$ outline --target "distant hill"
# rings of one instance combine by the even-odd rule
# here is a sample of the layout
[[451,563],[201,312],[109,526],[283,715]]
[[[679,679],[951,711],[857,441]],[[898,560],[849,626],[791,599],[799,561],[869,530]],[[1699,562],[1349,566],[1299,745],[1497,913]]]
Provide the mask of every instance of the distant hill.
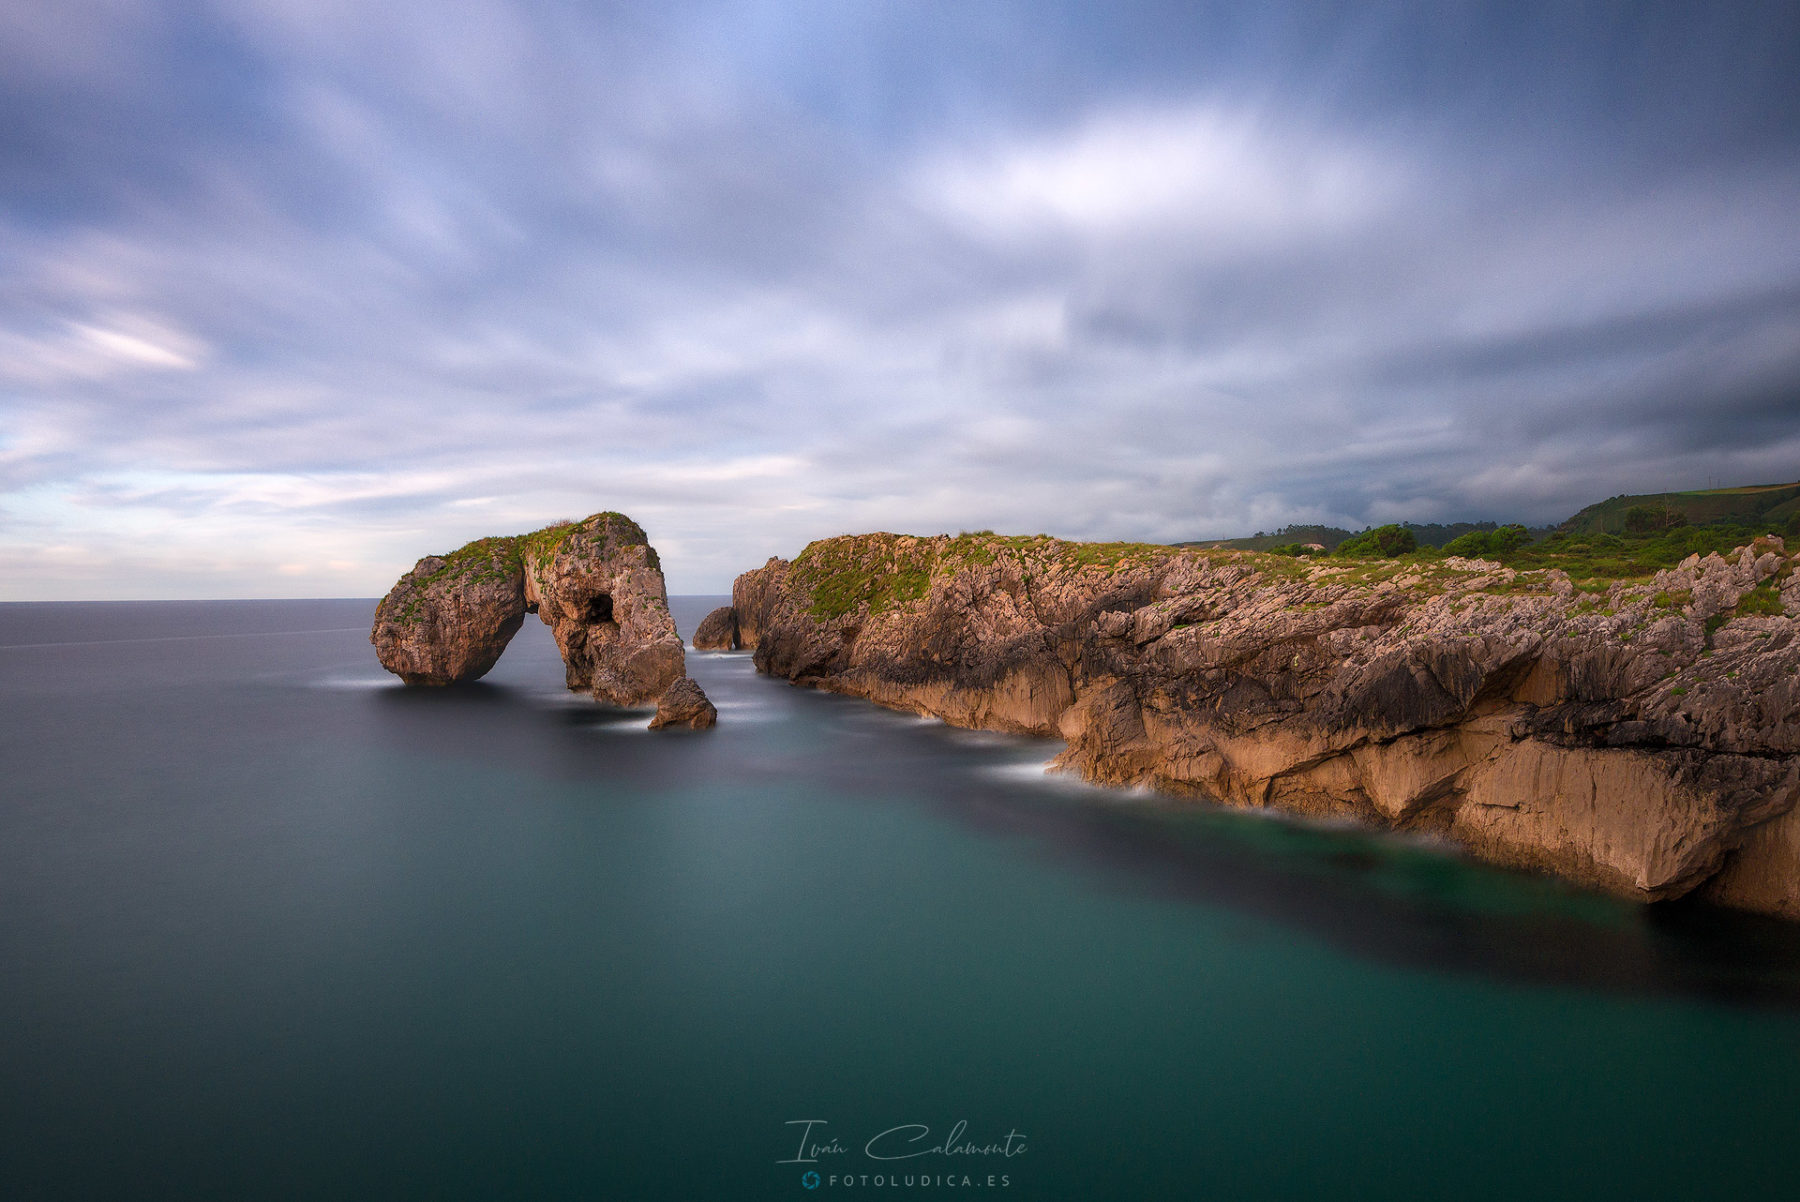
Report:
[[[1733,525],[1800,534],[1800,482],[1793,483],[1649,494],[1621,495],[1590,505],[1556,526],[1530,529],[1534,542],[1555,534],[1646,534],[1679,526]],[[1245,550],[1266,550],[1279,545],[1317,543],[1331,551],[1356,533],[1342,528],[1317,525],[1290,525],[1273,532],[1259,532],[1253,536],[1221,540],[1194,540],[1174,545]],[[1469,523],[1433,524],[1402,523],[1422,546],[1440,547],[1466,532],[1495,530],[1495,521]]]
[[[1294,543],[1318,543],[1331,551],[1357,532],[1332,526],[1290,525],[1272,533],[1259,532],[1254,536],[1224,540],[1199,540],[1175,545],[1244,550],[1267,550],[1276,546]],[[1440,548],[1461,535],[1476,531],[1491,531],[1497,528],[1497,523],[1490,521],[1472,523],[1430,524],[1403,523],[1420,545]],[[1550,533],[1550,528],[1532,530],[1533,537],[1542,537]]]
[[1351,536],[1353,532],[1338,527],[1311,525],[1290,525],[1272,533],[1259,532],[1253,536],[1224,540],[1196,540],[1175,544],[1181,546],[1251,550],[1266,550],[1274,546],[1292,543],[1318,543],[1330,550]]
[[1778,530],[1800,513],[1800,483],[1794,483],[1665,493],[1616,496],[1584,508],[1557,527],[1563,532],[1621,534],[1678,525],[1702,525],[1722,523]]

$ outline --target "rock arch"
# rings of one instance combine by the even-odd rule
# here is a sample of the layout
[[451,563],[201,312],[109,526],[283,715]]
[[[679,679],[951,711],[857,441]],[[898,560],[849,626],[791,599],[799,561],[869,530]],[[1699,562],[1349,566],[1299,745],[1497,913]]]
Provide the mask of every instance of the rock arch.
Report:
[[[394,585],[377,607],[371,638],[382,666],[411,685],[440,686],[477,680],[491,670],[529,612],[549,626],[563,659],[567,686],[616,705],[635,706],[658,700],[686,676],[684,648],[670,613],[659,557],[639,525],[621,513],[602,512],[578,522],[561,523],[522,536],[478,539],[446,555],[424,557]],[[681,694],[682,704],[691,711],[696,687]]]

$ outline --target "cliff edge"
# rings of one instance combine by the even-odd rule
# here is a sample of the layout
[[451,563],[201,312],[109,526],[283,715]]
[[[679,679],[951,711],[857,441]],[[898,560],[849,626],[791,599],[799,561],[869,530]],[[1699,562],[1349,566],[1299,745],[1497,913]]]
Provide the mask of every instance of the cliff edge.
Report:
[[1450,839],[1487,861],[1547,871],[1646,902],[1693,893],[1742,908],[1800,918],[1800,645],[1800,576],[1780,539],[1761,539],[1728,555],[1695,556],[1644,581],[1583,580],[1556,569],[1521,571],[1481,560],[1313,561],[1254,553],[978,535],[926,538],[878,534],[823,540],[739,577],[732,593],[738,639],[764,672],[963,725],[1066,738],[1059,763],[1101,783],[1136,784],[1231,804],[1358,819]]

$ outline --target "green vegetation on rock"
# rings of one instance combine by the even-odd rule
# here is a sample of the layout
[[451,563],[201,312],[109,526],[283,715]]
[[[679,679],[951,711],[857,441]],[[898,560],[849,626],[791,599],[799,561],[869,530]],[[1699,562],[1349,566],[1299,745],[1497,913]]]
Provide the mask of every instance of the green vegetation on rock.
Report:
[[520,537],[523,559],[528,563],[543,563],[553,558],[568,536],[580,523],[572,521],[564,521],[546,526]]
[[[609,544],[615,546],[649,545],[647,535],[640,525],[625,515],[614,511],[602,511],[581,520],[555,523],[521,537],[525,562],[536,564],[548,562],[568,545],[572,537],[579,535],[595,545]],[[648,549],[650,566],[660,571],[660,561],[653,547]]]
[[872,615],[927,596],[934,579],[949,576],[962,569],[988,566],[1004,558],[1016,559],[1028,574],[1034,567],[1110,572],[1145,566],[1180,550],[1163,545],[1129,542],[1070,542],[1045,535],[1005,536],[984,531],[924,537],[880,533],[829,538],[810,543],[792,563],[793,583],[809,597],[808,612],[823,621],[841,617],[864,607]]
[[393,616],[402,623],[417,621],[420,615],[421,602],[428,591],[441,585],[470,585],[507,581],[521,570],[522,563],[519,537],[483,537],[439,557],[441,565],[426,575],[414,579],[407,600]]
[[885,533],[818,540],[809,544],[792,563],[793,580],[811,597],[810,611],[814,617],[827,620],[848,614],[863,605],[878,613],[895,603],[918,599],[928,591],[937,551],[931,541]]

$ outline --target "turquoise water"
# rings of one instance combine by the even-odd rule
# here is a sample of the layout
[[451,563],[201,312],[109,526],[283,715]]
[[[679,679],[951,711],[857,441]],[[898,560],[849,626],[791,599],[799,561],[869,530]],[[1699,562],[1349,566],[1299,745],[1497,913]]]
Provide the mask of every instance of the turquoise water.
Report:
[[[0,1197],[780,1198],[944,1195],[957,1183],[1009,1198],[1772,1198],[1792,1193],[1800,1086],[1800,940],[1788,927],[1678,906],[1644,910],[1473,864],[1424,845],[1158,801],[1043,776],[1053,745],[958,730],[756,677],[746,655],[691,655],[689,665],[722,710],[715,732],[651,735],[644,721],[565,694],[548,632],[531,623],[486,683],[466,690],[412,691],[390,685],[365,642],[370,601],[0,606]],[[910,1123],[876,1150],[940,1145],[960,1121],[966,1143],[1014,1142],[1016,1152],[869,1159],[870,1137]],[[800,1119],[846,1150],[795,1165]],[[675,599],[684,632],[717,599]]]

